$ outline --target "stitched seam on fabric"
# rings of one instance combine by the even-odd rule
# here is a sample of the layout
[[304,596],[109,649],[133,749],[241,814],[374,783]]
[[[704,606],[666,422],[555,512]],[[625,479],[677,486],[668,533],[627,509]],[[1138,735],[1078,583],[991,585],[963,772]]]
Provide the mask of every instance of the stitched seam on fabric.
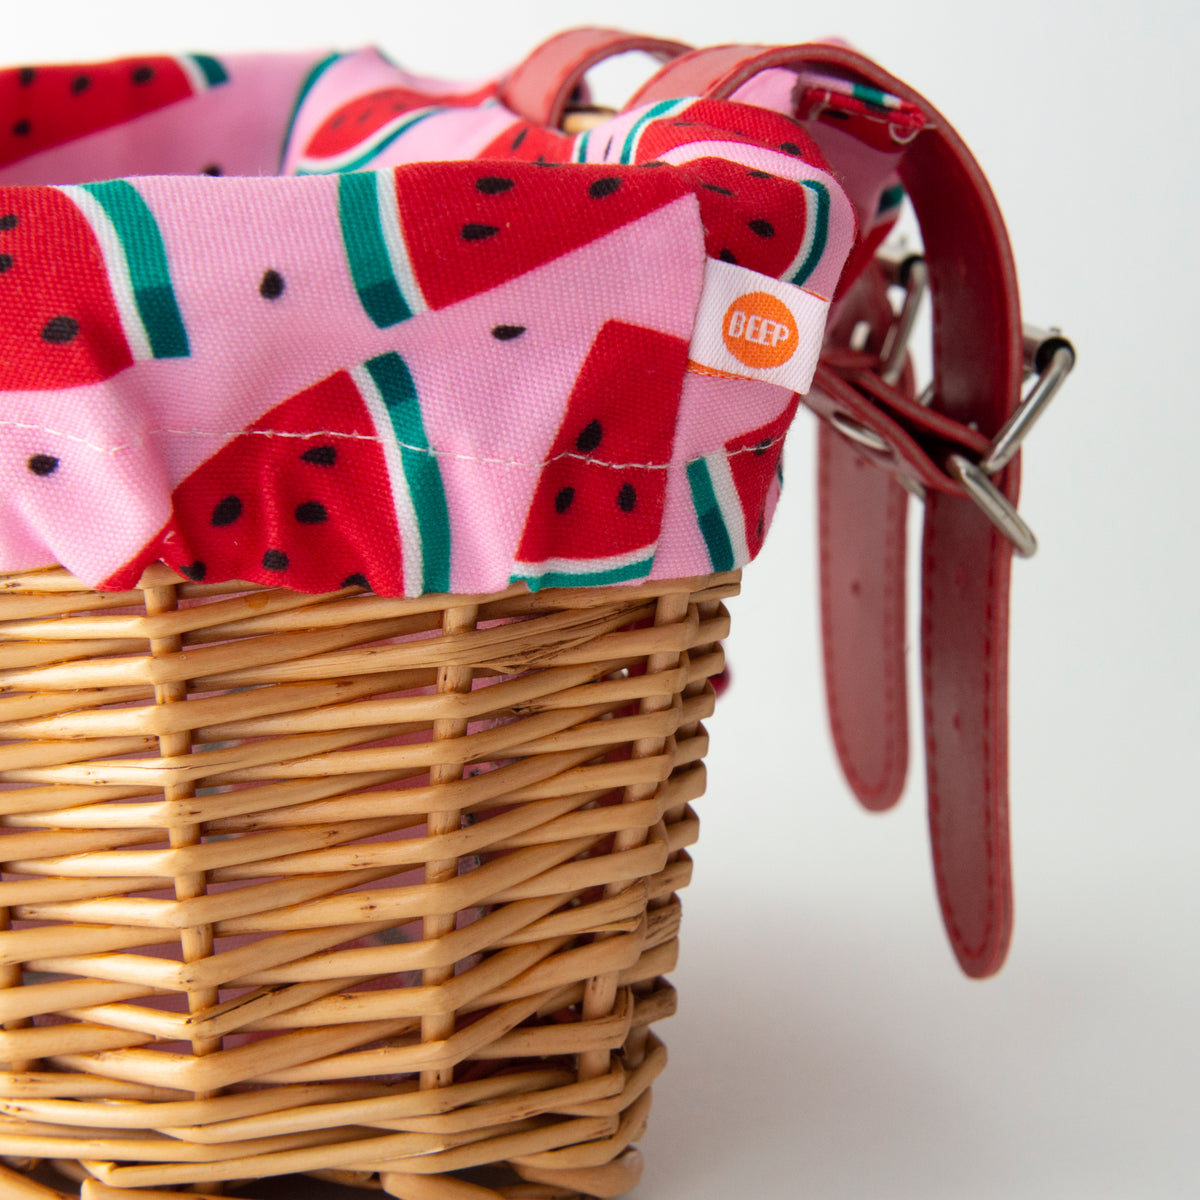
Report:
[[[639,469],[666,470],[718,453],[730,458],[745,454],[762,454],[764,450],[784,441],[785,437],[772,438],[767,442],[730,451],[723,448],[686,458],[671,459],[666,462],[640,463],[636,462],[618,463],[601,460],[571,450],[545,459],[525,460],[483,456],[440,450],[371,435],[332,430],[318,430],[302,432],[259,430],[240,430],[232,432],[162,428],[147,431],[147,438],[162,435],[211,438],[260,437],[306,440],[317,438],[336,438],[346,440],[394,444],[403,449],[415,451],[434,457],[492,465],[539,468],[558,461],[571,459],[615,470]],[[99,452],[114,454],[139,448],[145,444],[145,439],[109,446],[93,443],[80,436],[31,423],[0,421],[0,429],[11,428],[43,433],[68,440]]]

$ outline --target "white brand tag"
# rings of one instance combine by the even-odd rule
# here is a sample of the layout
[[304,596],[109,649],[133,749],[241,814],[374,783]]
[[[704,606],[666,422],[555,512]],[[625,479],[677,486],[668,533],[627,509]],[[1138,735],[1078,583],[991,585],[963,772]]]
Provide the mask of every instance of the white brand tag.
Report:
[[688,369],[697,373],[764,380],[803,394],[809,390],[822,345],[830,302],[812,291],[710,257],[706,261],[704,284],[690,346]]

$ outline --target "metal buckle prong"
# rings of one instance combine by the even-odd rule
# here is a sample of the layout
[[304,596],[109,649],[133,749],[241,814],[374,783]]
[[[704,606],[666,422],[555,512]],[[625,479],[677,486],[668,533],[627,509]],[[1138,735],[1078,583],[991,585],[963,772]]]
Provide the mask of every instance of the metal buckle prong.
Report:
[[1011,542],[1016,553],[1022,557],[1033,557],[1038,547],[1036,536],[1015,508],[980,466],[960,455],[948,456],[946,467],[948,473],[962,484],[969,496],[998,530]]
[[1074,366],[1075,356],[1071,343],[1056,328],[1046,331],[1028,325],[1023,328],[1026,375],[1037,375],[1036,383],[993,440],[988,454],[977,464],[961,455],[951,455],[947,461],[947,471],[961,483],[984,514],[1013,544],[1015,552],[1023,557],[1030,557],[1038,550],[1036,537],[1008,499],[990,479],[1011,462],[1029,432]]

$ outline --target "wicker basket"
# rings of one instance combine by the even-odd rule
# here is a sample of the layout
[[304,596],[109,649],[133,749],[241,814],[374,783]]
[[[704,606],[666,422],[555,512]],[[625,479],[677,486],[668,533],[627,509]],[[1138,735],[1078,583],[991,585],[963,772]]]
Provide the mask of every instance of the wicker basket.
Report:
[[77,1181],[86,1200],[234,1194],[245,1181],[302,1172],[412,1200],[618,1196],[638,1182],[640,1137],[666,1051],[649,1026],[674,1010],[671,968],[697,821],[688,803],[703,792],[707,717],[738,573],[621,588],[386,599],[348,589],[320,597],[244,584],[196,585],[157,566],[132,593],[99,594],[60,569],[0,577],[0,721],[4,842],[0,1084],[0,1194],[47,1200]]

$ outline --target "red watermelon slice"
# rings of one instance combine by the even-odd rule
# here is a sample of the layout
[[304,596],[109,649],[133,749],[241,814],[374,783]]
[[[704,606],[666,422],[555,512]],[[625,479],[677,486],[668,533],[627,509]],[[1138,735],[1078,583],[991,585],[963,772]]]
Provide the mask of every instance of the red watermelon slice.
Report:
[[445,107],[476,107],[495,93],[495,84],[490,84],[469,93],[429,95],[410,88],[395,86],[376,90],[348,101],[333,112],[315,131],[303,151],[303,157],[309,169],[320,170],[323,160],[336,160],[361,147],[374,155],[380,151],[393,134],[399,134],[421,116]]
[[751,560],[757,556],[762,547],[766,530],[766,511],[769,492],[777,476],[785,439],[799,402],[794,396],[787,409],[776,419],[725,444],[730,473],[739,499],[746,542]]
[[147,57],[96,64],[14,68],[0,71],[0,111],[6,115],[0,131],[0,167],[34,154],[124,123],[227,81],[227,73],[219,61],[203,54],[178,57]]
[[569,161],[575,140],[572,135],[524,122],[510,127],[485,147],[477,157],[482,159],[497,158],[528,162],[557,163]]
[[79,209],[65,194],[51,187],[0,188],[0,312],[0,390],[65,388],[104,380],[130,365],[133,360],[107,274],[105,260],[91,227]]
[[173,519],[141,554],[106,583],[105,587],[130,587],[147,563],[160,559],[193,580],[236,578],[308,592],[324,592],[355,584],[392,595],[404,594],[400,547],[384,450],[371,415],[350,373],[341,371],[276,406],[195,470],[175,489]]
[[714,139],[740,141],[778,151],[803,160],[825,171],[830,168],[815,141],[799,123],[785,115],[772,110],[736,102],[701,98],[694,101],[685,109],[653,121],[640,133],[636,151],[636,162],[650,161],[683,144]]
[[440,308],[493,287],[590,242],[679,198],[685,192],[678,179],[625,167],[578,167],[558,173],[550,166],[475,161],[417,164],[395,170],[395,185],[409,263],[429,308]]
[[683,340],[620,321],[608,321],[599,332],[570,396],[567,409],[538,483],[517,552],[512,580],[526,582],[533,589],[548,586],[592,586],[637,580],[649,575],[662,519],[667,474],[663,467],[670,455],[687,348]]

